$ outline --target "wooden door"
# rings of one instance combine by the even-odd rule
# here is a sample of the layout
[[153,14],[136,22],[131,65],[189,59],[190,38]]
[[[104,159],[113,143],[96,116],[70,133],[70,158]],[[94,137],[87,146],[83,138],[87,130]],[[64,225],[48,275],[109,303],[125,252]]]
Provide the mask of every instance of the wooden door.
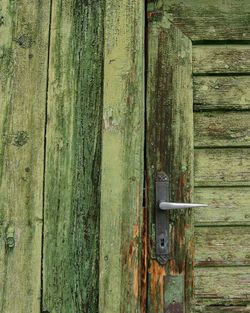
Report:
[[[249,245],[250,235],[250,114],[249,74],[250,70],[250,28],[249,24],[250,2],[237,0],[221,1],[168,0],[148,3],[148,26],[147,37],[148,45],[147,68],[147,111],[146,150],[149,223],[148,312],[182,313],[201,312],[211,313],[228,312],[249,312],[250,294],[250,249]],[[209,204],[209,208],[204,208],[175,212],[170,214],[170,259],[164,267],[155,260],[154,180],[158,171],[165,171],[170,178],[171,186],[171,200],[178,202],[194,201]]]
[[98,264],[99,260],[100,164],[101,152],[103,61],[103,39],[104,1],[52,1],[48,0],[34,1],[22,0],[18,1],[2,0],[0,4],[0,313],[63,313],[98,312],[99,280]]
[[1,0],[0,5],[0,313],[94,313],[139,312],[141,304],[141,275],[145,291],[146,276],[144,260],[141,264],[141,237],[145,232],[142,202],[143,195],[144,151],[144,37],[145,27],[144,0],[96,0],[92,1],[72,0]]

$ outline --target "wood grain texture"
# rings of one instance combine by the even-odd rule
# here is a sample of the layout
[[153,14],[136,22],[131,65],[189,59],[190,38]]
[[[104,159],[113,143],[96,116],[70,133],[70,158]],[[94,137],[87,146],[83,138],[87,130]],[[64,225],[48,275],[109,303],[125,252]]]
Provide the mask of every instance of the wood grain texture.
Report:
[[217,45],[194,45],[192,54],[193,58],[193,73],[196,74],[216,73],[223,74],[250,73],[250,46],[248,45],[236,44],[232,45],[228,44],[221,45],[215,44]]
[[250,227],[234,226],[228,227],[195,227],[195,264],[201,266],[225,266],[250,265],[250,248],[249,244],[250,238]]
[[250,150],[247,148],[227,148],[223,149],[217,148],[211,149],[195,149],[195,163],[194,167],[195,173],[195,186],[250,186]]
[[[148,10],[149,29],[148,68],[148,118],[150,122],[147,131],[147,164],[149,188],[149,213],[154,210],[153,189],[153,179],[158,169],[173,173],[178,168],[179,156],[174,154],[184,142],[183,136],[188,136],[190,130],[183,127],[185,135],[180,135],[169,151],[169,144],[179,129],[183,123],[175,124],[181,111],[185,110],[181,105],[175,112],[175,96],[169,90],[178,82],[182,86],[183,80],[178,76],[173,75],[176,64],[180,67],[181,59],[177,51],[168,51],[168,44],[172,39],[170,29],[175,25],[179,32],[189,37],[192,41],[231,40],[249,39],[248,13],[249,3],[245,1],[191,1],[169,0],[171,1],[149,1]],[[244,305],[249,304],[250,279],[249,269],[244,267],[248,262],[248,228],[234,227],[202,227],[196,238],[198,250],[197,263],[203,265],[203,268],[196,268],[194,272],[195,286],[194,302],[196,307],[186,306],[185,312],[216,312],[215,305],[219,312],[241,312]],[[243,113],[226,115],[224,119],[212,111],[210,115],[198,112],[195,138],[197,147],[202,147],[203,149],[196,149],[194,162],[195,170],[195,185],[200,186],[221,186],[249,186],[250,165],[248,155],[247,143],[248,122]],[[221,67],[221,76],[194,76],[194,110],[216,110],[249,109],[248,76],[223,76],[223,66],[226,70],[230,54],[223,56],[225,62]],[[185,285],[192,288],[192,258],[193,242],[189,242],[189,252],[186,256],[185,271],[180,266],[177,271],[175,266],[180,264],[179,245],[183,231],[179,230],[179,238],[173,237],[173,249],[175,258],[170,258],[169,266],[163,268],[154,260],[150,262],[149,273],[149,312],[184,312],[183,306],[175,302],[166,303],[175,293],[180,302],[179,292],[182,285],[178,283],[175,287],[168,285],[169,275],[172,281],[181,281],[181,275],[186,272]],[[209,215],[209,225],[213,225],[213,218],[219,223],[222,219],[226,224],[232,217],[232,223],[249,218],[247,196],[242,196],[245,190],[238,189],[229,194],[232,189],[226,190],[224,197],[223,213],[218,213],[218,218],[212,216],[212,208],[208,207]],[[239,203],[245,202],[241,213],[233,212],[232,204],[227,214],[225,207],[237,190],[241,196]],[[184,187],[176,188],[173,183],[173,196],[178,189],[179,194],[178,201],[185,195]],[[228,73],[236,71],[236,58],[231,57]],[[191,225],[183,225],[192,241],[192,219],[186,219]],[[211,253],[215,261],[212,268],[205,263]],[[154,227],[151,233],[151,259],[154,249]],[[244,68],[243,54],[239,52],[239,67]],[[215,202],[218,192],[213,190],[210,195],[211,201]],[[208,188],[198,188],[204,196]],[[190,293],[186,292],[184,300],[188,302]],[[217,66],[215,56],[211,68]],[[161,296],[165,291],[167,295],[163,301]],[[182,100],[183,107],[187,107],[186,100]],[[172,123],[175,125],[176,132],[171,129]],[[173,217],[173,230],[177,220]],[[173,109],[176,120],[170,115]],[[237,256],[236,251],[240,246],[241,250]],[[182,243],[184,248],[187,243],[184,239]],[[150,226],[154,222],[151,214]],[[228,146],[228,148],[216,149],[218,147]],[[202,215],[206,221],[208,215]],[[221,265],[230,265],[227,269]],[[208,146],[214,149],[204,149]],[[215,73],[213,68],[210,73]],[[184,179],[183,186],[187,183]],[[233,265],[245,265],[237,267]],[[192,186],[192,182],[187,188]]]
[[250,146],[250,112],[247,111],[243,112],[215,112],[194,112],[194,137],[195,147],[213,147],[228,146],[235,147],[246,146],[244,147]]
[[205,313],[249,313],[250,308],[249,307],[248,305],[244,306],[221,306],[213,305],[215,306],[210,306],[202,307],[198,306],[196,311],[195,309],[194,312]]
[[184,0],[186,1],[178,0],[174,0],[164,1],[158,0],[157,8],[159,9],[162,3],[162,8],[167,14],[172,23],[177,27],[187,36],[193,41],[210,40],[249,40],[250,38],[249,14],[250,10],[250,4],[248,0],[233,0],[227,1],[219,0]]
[[106,5],[105,28],[104,92],[102,175],[102,186],[100,242],[100,298],[99,313],[140,312],[140,278],[142,274],[140,270],[141,266],[141,240],[143,209],[143,179],[144,165],[143,161],[144,143],[144,2],[138,0],[134,1],[128,0],[119,2],[112,0],[107,0]]
[[104,1],[53,1],[52,11],[51,32],[50,63],[49,74],[46,149],[45,201],[44,224],[43,279],[43,312],[56,313],[83,312],[94,313],[98,312],[99,248],[100,187],[102,109],[103,43],[103,18]]
[[19,312],[40,313],[42,221],[43,203],[44,134],[46,98],[47,62],[48,40],[48,29],[50,6],[48,1],[39,2],[22,0],[17,2],[5,0],[0,3],[0,119],[0,253],[0,313],[7,313]]
[[224,76],[214,77],[206,76],[204,77],[194,77],[194,104],[199,106],[200,109],[249,109],[250,107],[250,89],[249,91],[250,77],[248,76]]
[[233,305],[239,305],[241,306],[249,304],[250,290],[250,267],[205,267],[203,268],[196,268],[194,276],[195,276],[195,289],[194,287],[195,295],[195,299],[196,305],[203,305],[201,306],[210,305]]
[[198,208],[193,210],[194,216],[194,221],[195,225],[250,225],[250,213],[249,209],[250,203],[250,187],[225,187],[215,188],[211,187],[207,188],[202,188],[196,187],[194,191],[194,199],[195,203],[206,203],[209,205],[207,209],[202,208]]
[[[155,259],[154,212],[155,207],[154,200],[154,180],[158,171],[165,171],[170,178],[172,190],[171,199],[178,201],[190,201],[192,186],[192,181],[193,133],[192,92],[191,41],[176,28],[171,25],[168,20],[163,18],[161,22],[153,21],[149,24],[148,37],[148,50],[147,111],[147,166],[148,200],[150,235],[149,285],[148,304],[148,313],[164,312],[173,304],[168,302],[171,297],[164,297],[164,289],[166,294],[172,294],[186,283],[186,299],[188,299],[191,285],[189,262],[192,257],[192,251],[187,251],[191,241],[192,234],[189,211],[179,214],[172,214],[173,225],[171,237],[172,246],[171,250],[170,261],[166,266],[160,266]],[[166,278],[166,276],[183,276],[172,291],[173,287]],[[185,304],[183,298],[184,293],[173,306],[183,312]],[[183,275],[186,268],[187,274],[185,283]],[[189,302],[187,301],[185,306],[189,307]]]

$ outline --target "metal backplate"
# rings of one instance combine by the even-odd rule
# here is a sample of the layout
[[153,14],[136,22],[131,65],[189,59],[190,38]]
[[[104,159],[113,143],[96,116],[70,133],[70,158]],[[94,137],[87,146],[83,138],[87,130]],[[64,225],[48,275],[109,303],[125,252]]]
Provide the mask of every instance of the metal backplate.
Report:
[[181,274],[180,275],[172,276],[173,275],[166,276],[165,280],[164,301],[164,313],[184,313],[184,276],[185,275]]
[[169,190],[169,180],[167,176],[164,172],[159,172],[156,178],[155,189],[155,216],[156,222],[155,226],[156,236],[156,258],[161,265],[166,264],[169,257],[169,214],[160,209],[159,204],[161,201],[169,202],[170,195]]

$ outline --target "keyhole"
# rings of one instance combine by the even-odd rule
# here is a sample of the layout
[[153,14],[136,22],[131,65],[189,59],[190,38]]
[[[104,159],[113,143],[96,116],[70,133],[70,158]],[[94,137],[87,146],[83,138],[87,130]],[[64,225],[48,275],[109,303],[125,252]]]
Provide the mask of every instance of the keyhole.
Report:
[[166,245],[165,244],[164,238],[161,238],[160,244],[162,248]]

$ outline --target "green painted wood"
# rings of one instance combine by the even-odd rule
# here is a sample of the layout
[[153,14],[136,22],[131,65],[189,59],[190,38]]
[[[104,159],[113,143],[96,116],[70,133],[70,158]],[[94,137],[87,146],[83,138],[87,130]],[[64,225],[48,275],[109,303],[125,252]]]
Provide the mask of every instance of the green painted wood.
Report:
[[249,312],[249,306],[218,306],[214,305],[216,306],[201,307],[199,306],[195,312],[204,313],[245,313]]
[[211,149],[195,149],[195,163],[194,167],[195,173],[195,186],[250,186],[250,150],[247,148],[227,148],[223,149],[217,148]]
[[163,10],[171,22],[193,41],[220,40],[250,40],[250,27],[248,21],[250,8],[250,4],[248,0],[229,0],[231,1],[217,0],[159,0],[154,2],[156,3],[150,5],[150,9],[158,11],[158,15],[163,14]]
[[101,200],[100,235],[100,296],[99,313],[140,312],[140,276],[144,275],[141,271],[141,238],[143,223],[143,178],[144,166],[143,162],[144,144],[144,5],[143,1],[126,0],[119,2],[112,0],[107,0],[106,5],[105,28],[104,91],[103,137]]
[[250,105],[250,89],[249,91],[250,77],[248,76],[224,76],[214,77],[206,76],[204,77],[194,77],[194,104],[199,106],[200,109],[249,109]]
[[183,308],[179,305],[185,301],[184,296],[185,298],[184,285],[185,287],[184,279],[185,279],[184,275],[168,275],[165,279],[165,285],[167,285],[167,288],[165,288],[164,293],[164,312],[176,312],[180,307],[181,309]]
[[21,0],[17,2],[13,1],[3,0],[0,5],[0,271],[0,313],[40,313],[42,220],[43,204],[44,134],[46,98],[48,35],[48,28],[50,8],[49,1],[40,2]]
[[195,203],[206,203],[210,206],[206,209],[202,208],[198,208],[193,210],[194,218],[195,225],[250,225],[250,214],[249,210],[250,202],[250,187],[215,187],[202,188],[196,187],[194,191],[194,199]]
[[194,287],[195,301],[196,305],[206,306],[211,305],[223,305],[227,306],[232,305],[232,306],[237,305],[241,306],[249,304],[250,290],[250,267],[207,267],[201,268],[195,268],[194,275],[195,279],[194,283]]
[[103,37],[104,1],[52,1],[50,62],[49,73],[46,148],[45,202],[44,223],[43,278],[43,312],[56,313],[83,312],[94,313],[98,312],[99,248],[100,187],[101,145],[102,111]]
[[247,244],[250,240],[250,227],[234,226],[230,226],[228,227],[195,227],[195,264],[201,266],[223,266],[250,265],[250,246]]
[[250,112],[247,111],[243,112],[218,112],[215,111],[211,112],[194,112],[194,137],[195,147],[225,147],[229,146],[234,147],[240,146],[245,147],[250,146]]
[[[172,214],[172,243],[170,260],[165,267],[159,265],[155,259],[154,214],[154,182],[157,171],[165,171],[170,178],[172,190],[171,199],[178,201],[191,201],[192,183],[190,179],[192,175],[193,139],[193,116],[192,109],[193,105],[192,92],[191,41],[176,28],[171,25],[167,18],[163,18],[160,22],[152,20],[148,27],[148,56],[147,101],[147,137],[146,141],[148,197],[149,223],[150,227],[149,232],[150,237],[149,244],[149,267],[148,312],[156,313],[171,309],[171,312],[183,312],[184,306],[188,309],[190,292],[191,274],[192,254],[192,249],[188,251],[188,246],[191,245],[192,233],[189,211],[178,214]],[[183,275],[186,267],[187,273],[185,282],[186,290],[185,295],[187,302],[182,301],[180,294],[174,305],[170,304],[171,295],[175,293],[184,283]],[[178,282],[173,292],[173,280]]]
[[[173,29],[183,37],[199,42],[202,46],[193,47],[193,54],[210,41],[222,50],[222,43],[214,40],[233,40],[248,39],[247,1],[191,1],[168,0],[170,1],[148,1],[148,94],[147,161],[147,165],[150,238],[149,287],[148,312],[184,312],[184,308],[173,300],[175,296],[180,302],[181,285],[177,282],[185,275],[185,289],[186,313],[194,312],[217,312],[211,306],[217,307],[219,312],[223,312],[221,308],[225,305],[225,312],[232,312],[226,306],[232,305],[233,311],[239,311],[249,302],[250,281],[249,276],[249,255],[247,243],[249,239],[249,228],[235,225],[243,225],[249,218],[249,207],[246,191],[249,185],[249,149],[243,147],[248,147],[248,113],[234,112],[223,114],[218,110],[249,109],[249,97],[248,92],[249,80],[247,76],[222,76],[226,72],[221,64],[227,69],[236,70],[236,57],[229,54],[217,58],[214,51],[213,64],[207,66],[202,73],[205,62],[201,51],[197,62],[197,54],[193,57],[195,74],[214,73],[221,74],[221,76],[194,76],[194,111],[215,110],[211,112],[195,112],[195,145],[203,149],[195,149],[194,162],[194,177],[190,171],[189,181],[180,179],[179,186],[173,185],[172,200],[191,200],[192,196],[185,197],[188,191],[192,192],[192,177],[197,187],[194,191],[194,197],[196,202],[196,191],[200,192],[200,199],[209,200],[200,202],[211,202],[205,213],[200,211],[196,224],[204,226],[196,228],[196,238],[191,237],[194,220],[183,212],[178,212],[179,218],[173,215],[171,221],[172,254],[167,267],[161,267],[154,259],[154,220],[153,216],[154,204],[154,179],[156,171],[160,169],[172,174],[179,170],[179,160],[183,158],[183,150],[194,149],[182,138],[193,133],[184,124],[184,113],[188,106],[185,100],[176,108],[175,86],[189,85],[189,77],[182,78],[184,63],[182,56],[186,54],[170,49],[168,44],[175,42]],[[244,54],[240,52],[239,71],[244,68]],[[192,271],[193,261],[202,266]],[[194,292],[192,300],[194,305],[189,305],[193,286]],[[180,228],[178,230],[178,220],[185,219]],[[229,207],[229,202],[238,191],[236,198]],[[178,100],[183,96],[179,89]],[[220,223],[231,226],[219,227]],[[212,203],[216,211],[213,216]],[[201,73],[197,72],[200,65]],[[183,241],[182,233],[186,234]],[[220,66],[220,71],[214,70]],[[179,136],[173,139],[179,131]],[[197,249],[194,255],[194,245]],[[222,195],[217,198],[221,190]],[[189,94],[185,92],[187,99]],[[193,218],[197,218],[196,212]],[[209,149],[204,147],[214,147]]]
[[205,44],[207,45],[201,45],[193,46],[193,74],[217,73],[221,74],[226,73],[234,74],[241,73],[250,73],[250,46],[248,45],[237,44],[211,45]]

